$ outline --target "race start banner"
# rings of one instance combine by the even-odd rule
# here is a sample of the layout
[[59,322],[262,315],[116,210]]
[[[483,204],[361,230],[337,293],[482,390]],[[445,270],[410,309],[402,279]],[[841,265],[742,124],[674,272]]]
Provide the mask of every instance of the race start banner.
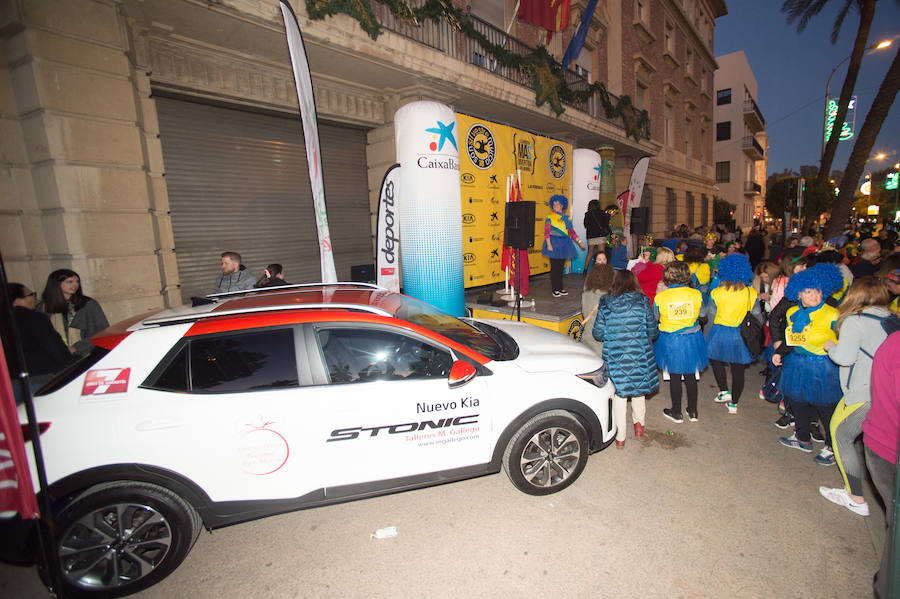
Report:
[[[549,198],[555,194],[562,194],[571,200],[572,170],[572,148],[570,144],[457,112],[460,141],[460,181],[463,241],[463,267],[465,288],[503,282],[505,274],[501,266],[506,196],[506,180],[509,175],[520,172],[522,199],[536,203],[534,228],[535,244],[528,252],[531,274],[549,272],[549,261],[541,254],[544,220],[550,211]],[[576,215],[569,210],[573,223],[584,215]]]

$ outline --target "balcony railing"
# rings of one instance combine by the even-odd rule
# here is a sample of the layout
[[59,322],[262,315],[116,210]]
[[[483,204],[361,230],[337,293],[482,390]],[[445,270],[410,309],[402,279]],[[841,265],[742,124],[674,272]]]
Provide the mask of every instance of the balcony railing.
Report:
[[743,111],[745,118],[750,126],[756,131],[760,131],[764,129],[766,124],[765,120],[755,101],[751,98],[749,98],[744,101]]
[[[383,28],[428,46],[458,60],[469,63],[489,71],[498,76],[533,90],[534,86],[531,75],[527,70],[502,66],[482,48],[479,43],[442,21],[422,20],[419,25],[411,25],[393,15],[384,3],[372,2],[372,8],[378,22]],[[527,56],[534,52],[532,48],[479,18],[469,15],[475,29],[485,36],[491,43],[505,47],[509,51],[520,56]],[[607,117],[598,93],[594,93],[589,99],[581,103],[564,103],[597,119],[623,126],[620,118],[617,123]],[[569,88],[575,91],[586,89],[591,83],[570,69],[564,72],[564,79]],[[645,139],[650,139],[649,121],[640,135]],[[618,97],[612,94],[607,95],[614,106],[618,101]]]
[[757,142],[755,138],[751,136],[744,136],[742,140],[742,148],[746,155],[755,160],[762,160],[764,157],[764,151],[761,145]]
[[753,181],[744,181],[744,192],[751,195],[756,195],[761,193],[762,189],[760,184]]

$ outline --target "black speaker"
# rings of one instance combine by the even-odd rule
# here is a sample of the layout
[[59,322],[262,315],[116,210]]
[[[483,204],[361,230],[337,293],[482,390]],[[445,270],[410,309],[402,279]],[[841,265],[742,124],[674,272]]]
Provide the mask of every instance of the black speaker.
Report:
[[526,249],[534,247],[535,235],[535,201],[530,201],[506,202],[504,237],[507,246],[517,249]]
[[376,281],[375,272],[375,264],[363,264],[361,265],[351,266],[351,281],[356,282],[362,282],[373,283]]
[[647,235],[650,231],[650,207],[633,207],[631,210],[631,233],[637,235]]

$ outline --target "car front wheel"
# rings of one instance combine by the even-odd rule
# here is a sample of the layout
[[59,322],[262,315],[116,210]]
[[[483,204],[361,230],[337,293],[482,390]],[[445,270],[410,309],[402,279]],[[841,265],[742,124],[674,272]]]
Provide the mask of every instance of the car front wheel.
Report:
[[136,592],[157,583],[173,571],[185,558],[199,535],[201,523],[197,514],[182,498],[167,489],[153,484],[136,482],[115,482],[93,487],[64,507],[59,519],[61,533],[56,541],[63,581],[69,595],[79,597],[115,597]]
[[585,468],[588,454],[588,435],[581,423],[567,411],[555,410],[537,415],[524,424],[510,439],[503,456],[503,465],[510,479],[519,490],[532,495],[544,495],[560,491],[574,482]]

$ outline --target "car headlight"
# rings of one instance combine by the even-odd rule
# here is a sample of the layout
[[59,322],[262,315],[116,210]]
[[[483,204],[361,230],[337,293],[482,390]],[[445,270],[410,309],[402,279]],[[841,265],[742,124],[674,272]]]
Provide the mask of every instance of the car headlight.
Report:
[[589,382],[598,387],[604,387],[609,380],[608,368],[605,361],[602,366],[594,371],[576,375],[580,378]]

